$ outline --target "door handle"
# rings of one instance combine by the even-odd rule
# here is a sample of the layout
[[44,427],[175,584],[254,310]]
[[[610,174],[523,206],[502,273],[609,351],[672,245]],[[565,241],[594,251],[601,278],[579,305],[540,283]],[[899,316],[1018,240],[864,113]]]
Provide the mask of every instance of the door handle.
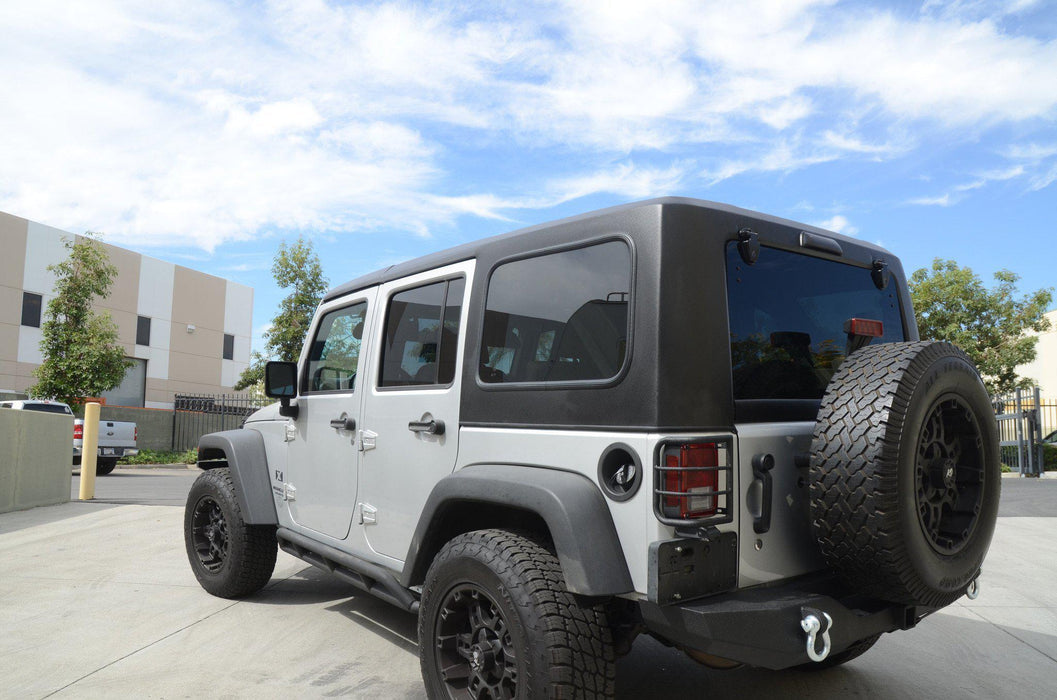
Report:
[[356,429],[356,422],[354,418],[349,417],[347,413],[342,413],[341,416],[330,421],[330,426],[334,429],[351,431]]
[[409,422],[408,427],[411,432],[422,432],[433,435],[443,435],[445,431],[445,427],[444,422],[440,420],[430,419],[431,420],[413,421]]

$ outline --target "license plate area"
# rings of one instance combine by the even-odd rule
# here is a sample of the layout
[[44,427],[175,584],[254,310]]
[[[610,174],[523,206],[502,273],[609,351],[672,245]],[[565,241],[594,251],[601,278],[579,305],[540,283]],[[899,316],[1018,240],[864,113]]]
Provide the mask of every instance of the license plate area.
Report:
[[733,532],[723,532],[705,539],[690,539],[684,538],[654,542],[650,545],[648,595],[650,602],[662,605],[678,603],[733,589],[737,586],[737,566],[738,560],[737,535]]
[[113,448],[101,448],[100,453],[105,456],[115,455],[115,449]]

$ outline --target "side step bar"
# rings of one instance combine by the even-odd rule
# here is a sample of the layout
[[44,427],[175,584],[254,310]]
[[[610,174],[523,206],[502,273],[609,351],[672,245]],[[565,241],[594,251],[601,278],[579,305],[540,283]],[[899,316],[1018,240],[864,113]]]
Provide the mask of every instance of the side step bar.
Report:
[[382,567],[355,557],[330,546],[314,541],[296,532],[280,527],[276,533],[282,550],[317,567],[327,571],[358,588],[410,612],[417,613],[419,606],[419,601],[411,591],[401,586],[394,575]]

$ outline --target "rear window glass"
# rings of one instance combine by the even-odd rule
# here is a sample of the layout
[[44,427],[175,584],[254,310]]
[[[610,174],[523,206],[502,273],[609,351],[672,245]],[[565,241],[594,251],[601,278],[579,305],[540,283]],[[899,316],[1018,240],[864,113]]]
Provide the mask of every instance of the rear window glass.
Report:
[[902,341],[904,336],[896,285],[891,282],[883,291],[874,285],[869,269],[807,255],[763,247],[755,265],[745,265],[733,241],[727,247],[727,281],[734,399],[821,399],[832,376],[847,353],[849,340],[844,330],[844,323],[853,317],[883,322],[883,336],[872,338],[871,343]]
[[628,245],[621,241],[611,241],[590,246],[514,261],[497,267],[491,277],[488,289],[479,364],[479,378],[486,383],[569,382],[609,379],[616,376],[624,366],[628,339],[628,315],[631,281],[631,255]]
[[70,415],[71,411],[67,406],[58,404],[23,404],[23,410],[52,413],[65,414]]

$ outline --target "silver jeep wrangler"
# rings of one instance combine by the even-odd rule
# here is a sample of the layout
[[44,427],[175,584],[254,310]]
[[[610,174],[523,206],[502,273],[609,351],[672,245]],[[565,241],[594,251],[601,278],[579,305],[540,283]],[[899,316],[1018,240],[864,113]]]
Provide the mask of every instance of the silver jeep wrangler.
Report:
[[418,616],[422,674],[428,695],[439,698],[611,697],[614,693],[615,661],[641,632],[652,635],[713,667],[825,668],[862,655],[884,633],[907,628],[963,595],[976,596],[978,576],[993,533],[999,497],[998,439],[988,396],[972,362],[949,343],[920,342],[901,263],[881,248],[808,226],[716,203],[668,197],[617,207],[457,247],[361,277],[328,292],[319,307],[298,363],[269,362],[265,391],[279,402],[250,416],[243,429],[206,435],[199,444],[201,475],[189,494],[185,517],[186,550],[196,577],[210,594],[232,598],[257,592],[271,577],[278,547]]

